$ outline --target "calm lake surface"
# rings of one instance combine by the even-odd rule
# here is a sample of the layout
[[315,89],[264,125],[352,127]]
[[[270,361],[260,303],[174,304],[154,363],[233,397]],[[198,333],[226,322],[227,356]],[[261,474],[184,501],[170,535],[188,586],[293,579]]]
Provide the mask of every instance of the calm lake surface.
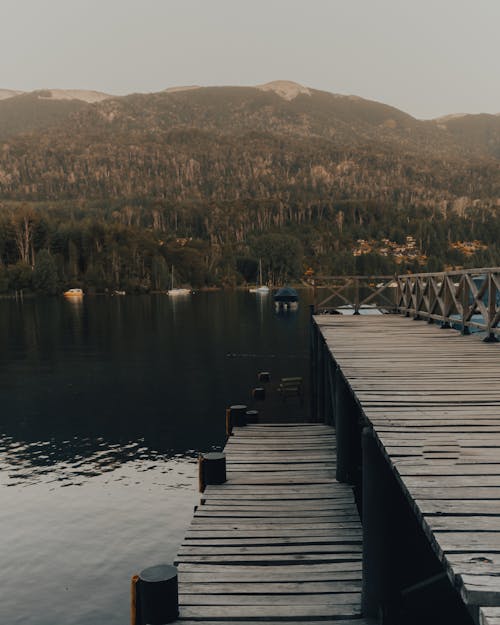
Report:
[[271,298],[243,292],[229,293],[200,293],[175,300],[165,296],[85,297],[82,303],[56,298],[0,301],[0,556],[0,624],[19,625],[115,625],[129,622],[129,577],[146,566],[173,561],[198,499],[196,458],[198,451],[216,448],[224,444],[224,412],[230,403],[247,403],[259,370],[271,370],[274,380],[286,375],[308,375],[308,299],[303,291],[298,312],[276,315]]

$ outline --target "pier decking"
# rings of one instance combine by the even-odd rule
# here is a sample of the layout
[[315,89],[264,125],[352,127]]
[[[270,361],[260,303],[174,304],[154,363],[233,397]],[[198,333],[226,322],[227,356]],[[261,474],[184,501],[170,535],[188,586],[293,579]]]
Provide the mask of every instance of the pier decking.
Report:
[[306,622],[336,625],[368,625],[361,612],[362,531],[351,488],[335,480],[336,448],[334,430],[326,424],[293,424],[251,425],[235,429],[226,446],[228,481],[221,486],[207,486],[178,555],[180,621],[184,625],[205,623],[236,622],[242,625],[258,621],[261,625],[285,622],[289,625]]
[[[500,623],[500,455],[500,344],[482,342],[478,334],[463,337],[457,331],[393,315],[363,316],[339,316],[321,315],[314,318],[317,330],[314,344],[316,372],[315,409],[320,418],[336,422],[340,453],[343,457],[336,473],[353,482],[360,471],[360,462],[376,455],[395,481],[444,572],[477,623],[492,625]],[[365,583],[363,601],[366,615],[372,612],[385,593],[394,591],[394,577],[408,565],[404,551],[392,555],[390,565],[397,570],[389,573],[382,567],[379,579],[370,582],[374,557],[384,558],[383,549],[390,551],[390,538],[382,532],[378,537],[382,545],[365,546],[371,556],[365,556]],[[378,532],[392,512],[365,509],[363,517],[371,517]],[[383,497],[383,488],[363,464],[363,479]],[[428,580],[420,580],[427,589],[440,578],[433,569]],[[411,543],[413,536],[398,536],[398,550]],[[370,518],[364,518],[365,536],[370,532]],[[368,507],[370,493],[365,492]]]

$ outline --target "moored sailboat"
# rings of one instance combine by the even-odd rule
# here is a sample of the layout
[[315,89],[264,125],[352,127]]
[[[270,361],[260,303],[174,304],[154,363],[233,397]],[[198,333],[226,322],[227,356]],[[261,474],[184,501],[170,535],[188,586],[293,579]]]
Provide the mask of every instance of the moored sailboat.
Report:
[[171,273],[171,288],[167,291],[167,295],[172,296],[184,296],[189,295],[191,294],[191,290],[186,288],[175,288],[174,285],[174,267],[172,264]]
[[259,284],[260,285],[255,288],[249,289],[249,292],[253,293],[264,294],[268,294],[270,290],[268,286],[264,284],[263,285],[262,274],[262,262],[260,258],[259,260]]

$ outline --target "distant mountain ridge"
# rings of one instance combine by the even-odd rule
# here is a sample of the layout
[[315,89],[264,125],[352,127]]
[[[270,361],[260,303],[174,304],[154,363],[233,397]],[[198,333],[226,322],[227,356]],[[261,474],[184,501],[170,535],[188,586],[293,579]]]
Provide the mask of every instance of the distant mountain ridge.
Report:
[[80,100],[84,102],[91,103],[97,102],[112,97],[111,95],[101,92],[93,90],[73,89],[40,89],[29,92],[17,90],[4,89],[0,89],[0,100],[8,99],[17,96],[31,94],[41,99],[45,99],[50,98],[54,100]]
[[163,202],[213,202],[279,198],[305,202],[314,197],[384,201],[395,205],[460,206],[478,205],[496,209],[500,202],[500,117],[495,115],[463,115],[424,121],[383,103],[311,89],[290,81],[276,81],[255,87],[177,87],[156,93],[113,97],[97,92],[86,92],[87,101],[72,96],[82,92],[49,90],[17,95],[0,100],[0,199],[44,200],[77,199],[157,199]]

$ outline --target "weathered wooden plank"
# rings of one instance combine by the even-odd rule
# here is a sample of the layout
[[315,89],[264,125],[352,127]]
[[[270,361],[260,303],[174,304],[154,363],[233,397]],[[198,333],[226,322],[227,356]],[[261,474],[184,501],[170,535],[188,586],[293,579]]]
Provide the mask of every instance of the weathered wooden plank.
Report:
[[454,532],[436,531],[434,534],[438,542],[441,549],[446,553],[489,552],[500,553],[500,532],[478,532],[470,531]]
[[265,556],[269,555],[302,554],[312,555],[319,554],[354,553],[361,553],[361,536],[355,537],[347,536],[342,538],[336,543],[332,542],[317,544],[273,544],[264,546],[252,544],[240,545],[226,545],[206,546],[197,544],[193,546],[182,545],[178,551],[178,558],[181,559],[185,556],[189,555],[193,556],[212,555],[216,556],[229,555],[261,555]]
[[268,580],[261,582],[243,582],[233,579],[230,583],[210,582],[195,582],[188,583],[183,575],[178,594],[195,594],[206,595],[210,594],[237,595],[247,594],[258,595],[297,595],[302,594],[307,595],[342,594],[361,593],[361,579],[355,580],[333,581],[311,581],[289,582],[272,582]]
[[479,575],[463,574],[461,577],[462,586],[461,593],[464,600],[467,604],[486,606],[500,606],[500,577],[493,575]]
[[484,607],[480,609],[480,625],[500,625],[500,607]]
[[319,462],[314,465],[302,463],[295,465],[291,465],[289,459],[287,464],[285,461],[272,464],[265,464],[259,463],[253,464],[246,462],[226,462],[227,469],[233,473],[240,471],[256,473],[279,472],[283,472],[287,475],[293,475],[296,473],[306,476],[310,475],[313,477],[317,474],[327,475],[331,476],[336,467],[334,462]]
[[355,521],[358,519],[356,511],[354,507],[350,507],[336,511],[335,515],[314,517],[290,515],[282,517],[278,516],[270,515],[263,522],[262,518],[233,516],[235,517],[224,517],[208,515],[194,516],[191,523],[191,528],[198,526],[210,527],[223,524],[227,527],[237,525],[250,528],[264,527],[268,525],[280,525],[282,528],[290,525],[300,525],[305,524],[311,528],[320,526],[331,523],[335,523],[335,519],[344,521],[349,520]]
[[[203,617],[203,608],[197,611],[191,607],[186,610],[182,610],[181,616],[177,622],[183,625],[200,625],[201,622],[204,625],[218,625],[225,622],[238,623],[238,625],[255,625],[256,622],[259,625],[277,625],[277,623],[286,623],[286,625],[304,625],[305,622],[308,625],[377,625],[373,620],[348,616],[348,621],[341,617],[332,619],[321,617],[320,621],[314,619],[319,617],[302,617],[301,620],[291,620],[287,617],[279,617],[252,616],[252,620],[248,620],[243,616],[232,615],[214,620],[210,616],[209,618]],[[186,617],[187,613],[190,616]],[[300,619],[300,616],[295,617]]]
[[356,527],[357,524],[353,522],[344,524],[340,523],[321,529],[312,529],[306,526],[294,526],[294,529],[287,528],[286,531],[280,526],[275,525],[270,528],[249,529],[240,527],[235,529],[225,526],[218,529],[200,527],[199,529],[188,529],[186,535],[186,539],[203,539],[210,538],[219,539],[227,537],[232,538],[246,537],[251,538],[261,538],[261,539],[286,537],[287,538],[314,537],[329,537],[338,530],[347,527]]
[[348,606],[348,610],[352,609],[353,605],[357,605],[360,599],[359,592],[352,593],[302,594],[297,595],[293,594],[242,594],[238,595],[232,594],[179,594],[179,606],[229,606],[248,607],[253,606],[268,607],[287,606],[285,607],[306,606],[323,607],[327,610],[334,606],[338,610],[342,610],[342,606]]
[[311,563],[304,564],[297,562],[292,565],[255,565],[237,566],[226,563],[224,564],[203,564],[181,563],[178,567],[178,571],[183,574],[187,572],[197,572],[202,573],[230,575],[233,582],[235,579],[235,575],[250,575],[271,576],[275,577],[278,581],[286,579],[287,574],[301,575],[321,573],[332,573],[357,572],[361,571],[361,566],[359,561],[351,562],[345,561],[329,563],[329,562],[313,564]]
[[242,502],[238,499],[233,499],[219,500],[212,498],[207,499],[203,505],[197,509],[204,508],[209,510],[220,511],[244,511],[253,512],[270,515],[279,512],[288,513],[302,511],[327,511],[341,509],[352,503],[352,497],[338,498],[330,500],[309,500],[303,501],[299,500],[283,501],[278,500],[269,502],[263,501],[246,500]]
[[466,553],[462,552],[454,553],[451,552],[446,555],[447,560],[456,575],[470,574],[479,575],[488,575],[488,574],[500,576],[500,554],[493,552],[481,552],[479,551]]
[[447,516],[427,516],[426,521],[430,528],[435,532],[441,531],[458,532],[462,531],[467,532],[498,532],[497,540],[500,548],[500,516],[483,516],[475,515],[457,516],[459,515]]
[[[305,532],[309,532],[313,530],[329,530],[333,532],[338,529],[338,525],[335,521],[329,522],[326,521],[322,522],[307,520],[300,522],[293,517],[286,523],[272,523],[273,519],[267,519],[265,523],[261,521],[252,523],[249,522],[245,523],[239,519],[232,522],[220,523],[208,523],[205,519],[200,523],[193,521],[189,527],[189,532],[204,531],[214,531],[218,530],[225,531],[239,531],[243,532],[250,531],[274,531],[288,534],[288,530],[301,530]],[[351,516],[343,516],[344,522],[355,522],[357,517]]]
[[[314,571],[314,565],[308,566],[306,572],[297,572],[293,570],[299,567],[279,567],[281,571],[273,573],[268,571],[271,567],[260,567],[258,572],[248,572],[245,567],[240,567],[231,574],[217,571],[188,573],[182,573],[179,583],[197,583],[210,584],[215,583],[234,584],[236,579],[239,584],[247,582],[261,584],[295,583],[304,582],[313,585],[317,582],[360,582],[362,578],[361,566],[357,563],[357,570],[349,571]],[[346,566],[355,563],[345,563]]]
[[303,531],[301,535],[294,537],[282,532],[280,535],[268,536],[264,538],[249,536],[243,533],[239,533],[230,532],[224,537],[212,537],[209,532],[203,532],[205,536],[200,537],[198,532],[190,533],[184,540],[182,546],[191,546],[198,545],[202,546],[223,545],[263,545],[261,546],[296,544],[307,544],[316,545],[340,542],[341,540],[358,539],[361,537],[362,533],[359,523],[354,523],[340,525],[330,536],[311,536],[307,534],[308,530]]
[[308,519],[318,518],[316,517],[335,519],[338,512],[347,511],[351,514],[355,514],[355,508],[349,503],[344,506],[339,506],[323,510],[313,510],[301,508],[302,509],[291,508],[288,510],[273,510],[266,509],[254,511],[256,509],[248,510],[242,510],[222,509],[211,510],[212,506],[201,506],[195,513],[195,518],[272,518],[276,519],[283,518],[289,519],[291,514],[299,516],[304,516]]
[[479,516],[493,515],[500,516],[500,499],[477,499],[471,500],[449,499],[442,500],[426,499],[418,499],[416,502],[418,507],[424,515],[458,515],[463,516],[468,515]]
[[253,554],[240,556],[236,555],[224,555],[220,556],[214,555],[203,555],[199,556],[191,555],[186,555],[178,558],[177,563],[186,562],[213,563],[223,564],[228,563],[245,565],[249,563],[275,564],[279,563],[290,564],[298,562],[319,563],[326,562],[356,561],[361,560],[361,549],[353,545],[353,551],[349,552],[341,552],[329,554],[286,554],[280,555],[276,554],[264,555],[255,555]]
[[[276,491],[252,493],[252,490],[242,491],[235,491],[234,494],[230,494],[226,491],[219,492],[206,490],[202,497],[208,501],[235,501],[236,499],[241,502],[254,502],[258,505],[257,499],[264,505],[268,502],[293,502],[298,501],[333,502],[340,498],[333,490],[325,490],[319,491],[315,489],[311,488],[310,492]],[[343,496],[344,492],[339,494]]]
[[440,488],[436,486],[422,487],[412,487],[410,492],[414,499],[434,499],[455,500],[459,499],[468,500],[483,500],[485,499],[500,500],[500,486],[488,486],[490,487],[478,486],[476,487],[472,486],[462,487],[458,486],[451,488],[446,487]]

